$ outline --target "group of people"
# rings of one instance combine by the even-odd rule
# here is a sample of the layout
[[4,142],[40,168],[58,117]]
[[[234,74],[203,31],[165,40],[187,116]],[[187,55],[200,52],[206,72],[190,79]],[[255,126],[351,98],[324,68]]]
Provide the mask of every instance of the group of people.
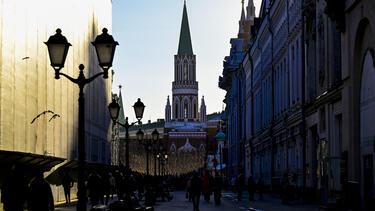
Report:
[[[255,183],[253,176],[249,176],[247,182],[247,188],[249,195],[249,201],[253,201],[255,200],[254,197],[256,191],[258,191],[259,195],[259,200],[263,200],[263,191],[264,187],[263,180],[262,176],[259,177],[257,183]],[[237,191],[237,200],[240,201],[242,200],[242,194],[246,186],[245,185],[245,178],[243,174],[241,172],[237,177],[233,177],[232,180],[231,179],[233,189]]]
[[222,179],[221,177],[217,175],[214,178],[207,170],[201,179],[198,172],[194,172],[192,176],[188,179],[186,189],[186,198],[193,203],[193,210],[195,211],[199,211],[200,196],[203,195],[206,202],[210,202],[210,197],[214,192],[214,196],[215,204],[218,205],[220,204],[221,193],[222,187]]
[[33,177],[29,182],[27,178],[26,179],[24,170],[21,166],[13,165],[10,172],[7,176],[3,182],[1,189],[1,202],[3,203],[3,207],[4,211],[23,211],[26,206],[29,211],[49,211],[54,210],[54,203],[53,196],[50,185],[48,183],[44,178],[42,169],[33,169]]

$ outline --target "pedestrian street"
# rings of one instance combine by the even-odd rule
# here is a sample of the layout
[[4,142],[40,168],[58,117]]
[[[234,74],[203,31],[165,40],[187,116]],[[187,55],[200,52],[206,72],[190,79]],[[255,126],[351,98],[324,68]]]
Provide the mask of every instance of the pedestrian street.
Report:
[[[251,202],[246,200],[248,196],[245,191],[243,195],[242,201],[238,202],[236,193],[225,191],[222,194],[222,199],[220,205],[215,205],[212,196],[210,202],[205,202],[201,196],[200,205],[200,211],[218,211],[222,210],[228,211],[249,210],[270,211],[274,210],[283,211],[318,211],[320,208],[316,205],[305,205],[299,204],[285,205],[281,204],[281,199],[272,197],[268,194],[264,194],[264,200],[260,201],[258,200]],[[177,191],[173,193],[174,198],[170,202],[166,201],[158,201],[154,207],[155,211],[177,211],[192,210],[193,206],[191,201],[190,203],[185,197],[185,191]],[[72,211],[76,210],[75,203],[70,204],[72,205],[60,205],[56,207],[55,211]],[[115,201],[113,199],[110,203]],[[257,200],[257,194],[256,197]]]

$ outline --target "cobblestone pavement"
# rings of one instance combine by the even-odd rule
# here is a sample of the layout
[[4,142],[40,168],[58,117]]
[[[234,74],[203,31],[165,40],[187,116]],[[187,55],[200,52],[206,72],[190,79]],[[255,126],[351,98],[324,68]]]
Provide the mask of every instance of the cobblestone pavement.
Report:
[[[249,208],[253,208],[254,210],[265,211],[271,211],[275,210],[280,211],[318,211],[320,210],[318,205],[305,205],[301,204],[285,205],[281,204],[281,200],[277,198],[274,198],[269,195],[265,194],[264,196],[264,200],[260,201],[259,200],[251,202],[245,199],[248,197],[245,191],[243,195],[243,200],[238,202],[236,194],[231,192],[223,192],[222,197],[222,201],[221,205],[217,206],[214,203],[212,194],[210,202],[205,202],[202,196],[200,202],[200,210],[203,211],[234,211],[249,210]],[[174,197],[172,201],[168,202],[164,202],[158,201],[155,207],[155,211],[176,211],[193,210],[192,202],[189,202],[185,197],[185,191],[178,191],[172,193]],[[57,211],[75,211],[75,203],[73,203],[69,206],[65,205],[59,205],[54,209]]]

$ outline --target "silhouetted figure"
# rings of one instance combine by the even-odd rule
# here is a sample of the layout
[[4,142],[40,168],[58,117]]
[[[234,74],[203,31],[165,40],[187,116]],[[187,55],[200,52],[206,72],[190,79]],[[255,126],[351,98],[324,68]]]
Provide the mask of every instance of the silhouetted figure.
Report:
[[212,189],[214,193],[214,197],[215,203],[216,205],[220,205],[221,201],[221,196],[222,186],[223,184],[222,179],[221,177],[216,175],[214,179],[213,178]]
[[68,172],[65,172],[63,177],[62,180],[62,185],[64,190],[65,200],[66,198],[66,203],[70,203],[70,190],[74,183],[72,179],[69,175]]
[[203,177],[202,186],[203,184],[203,191],[204,199],[207,203],[208,202],[210,201],[211,189],[211,184],[212,182],[209,174],[208,171],[206,171]]
[[238,192],[237,193],[237,197],[238,201],[241,201],[242,199],[242,194],[245,183],[244,185],[244,177],[242,173],[240,173],[237,178],[236,181],[236,188]]
[[98,205],[99,201],[101,197],[101,188],[102,190],[101,183],[101,179],[99,175],[95,172],[93,172],[89,175],[87,187],[88,188],[90,201],[92,206]]
[[259,194],[259,200],[263,200],[263,188],[264,188],[262,175],[261,174],[258,180],[257,187]]
[[52,192],[50,186],[44,178],[43,176],[43,172],[42,171],[38,171],[35,176],[30,182],[29,188],[28,205],[28,210],[31,211],[49,211],[54,210],[54,202]]
[[199,176],[197,172],[194,172],[194,174],[191,180],[191,192],[193,204],[193,210],[195,211],[199,211],[199,205],[200,197],[202,190],[202,180]]
[[286,172],[284,172],[281,184],[282,186],[283,195],[282,198],[282,203],[284,204],[288,204],[289,202],[289,182],[288,173]]
[[249,197],[249,201],[254,201],[254,193],[256,189],[256,186],[254,180],[252,176],[249,176],[248,181],[248,189]]
[[115,178],[112,174],[110,171],[108,174],[110,186],[110,196],[112,200],[113,198],[114,193],[116,193],[116,187],[115,189],[116,185]]
[[22,169],[18,166],[14,165],[11,167],[11,171],[10,173],[5,179],[3,182],[1,192],[1,202],[3,203],[3,207],[4,211],[23,211],[24,205],[27,197],[27,193],[28,189],[26,181],[24,177],[24,173]]
[[192,201],[191,186],[191,178],[189,178],[187,182],[186,189],[186,197],[189,201],[190,202]]

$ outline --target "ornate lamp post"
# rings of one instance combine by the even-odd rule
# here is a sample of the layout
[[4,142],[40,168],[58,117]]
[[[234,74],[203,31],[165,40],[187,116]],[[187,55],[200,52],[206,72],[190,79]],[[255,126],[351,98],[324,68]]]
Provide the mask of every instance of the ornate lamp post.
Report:
[[146,175],[149,175],[149,152],[151,149],[150,150],[151,144],[151,140],[149,139],[143,139],[144,135],[144,133],[140,128],[136,134],[137,136],[137,140],[140,141],[138,142],[144,145],[146,154]]
[[[220,170],[221,176],[223,176],[222,169],[222,149],[224,145],[224,143],[226,136],[221,130],[221,127],[220,130],[216,135],[215,138],[218,143],[218,147],[220,155]],[[215,168],[216,170],[216,167]]]
[[145,106],[144,105],[141,101],[139,97],[137,101],[133,106],[137,120],[138,121],[129,124],[128,119],[128,117],[125,118],[125,122],[124,124],[120,122],[117,121],[119,115],[120,107],[118,103],[113,99],[111,103],[108,106],[111,118],[114,124],[118,124],[123,127],[125,128],[126,132],[125,138],[126,144],[126,150],[125,154],[126,158],[125,161],[127,170],[131,169],[130,168],[129,163],[129,128],[136,124],[136,123],[141,124],[141,119],[142,119]]
[[101,35],[98,35],[92,44],[95,48],[99,63],[99,65],[103,70],[103,72],[98,73],[87,79],[83,73],[84,67],[83,63],[79,65],[79,70],[80,70],[78,78],[74,78],[59,71],[64,67],[64,65],[69,48],[71,45],[61,33],[61,29],[57,29],[55,35],[49,37],[48,41],[44,43],[47,45],[51,65],[55,71],[55,79],[59,79],[62,75],[78,86],[80,91],[78,100],[79,104],[79,131],[78,138],[79,136],[78,147],[78,199],[77,210],[82,211],[86,211],[86,193],[84,181],[84,170],[85,148],[85,120],[84,113],[85,115],[84,96],[84,87],[102,74],[104,79],[108,78],[108,71],[112,64],[113,59],[116,47],[118,44],[108,32],[107,28],[104,28]]
[[158,147],[159,135],[159,131],[158,133],[157,129],[154,129],[154,131],[152,133],[153,147],[154,145],[153,149],[154,157],[154,176],[156,176],[156,162]]
[[[137,101],[133,106],[137,120],[138,121],[129,124],[128,119],[128,117],[125,118],[125,122],[124,124],[120,122],[117,121],[119,115],[120,107],[118,103],[117,103],[115,99],[112,99],[112,101],[108,106],[109,112],[112,120],[115,125],[116,123],[125,128],[126,132],[125,139],[126,143],[125,144],[125,153],[126,159],[125,157],[126,169],[126,180],[128,185],[129,179],[129,172],[130,168],[129,163],[129,128],[136,124],[136,123],[141,124],[141,119],[142,119],[145,106],[144,105],[141,101],[139,97]],[[129,188],[127,188],[126,197],[127,204],[128,203],[130,203],[130,197]],[[137,139],[139,135],[139,138],[143,138],[143,134],[141,135],[142,134],[137,134]]]

